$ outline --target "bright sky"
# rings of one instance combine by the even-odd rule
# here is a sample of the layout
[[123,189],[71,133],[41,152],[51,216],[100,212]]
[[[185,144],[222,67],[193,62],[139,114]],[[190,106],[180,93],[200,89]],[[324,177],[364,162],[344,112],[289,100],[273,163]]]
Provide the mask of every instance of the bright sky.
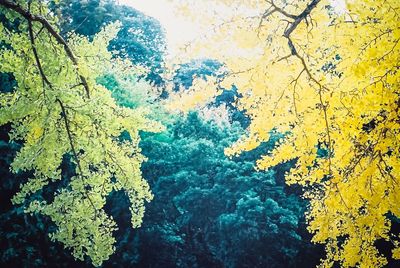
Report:
[[[178,48],[196,38],[200,36],[204,31],[199,24],[187,19],[186,20],[181,16],[177,16],[174,12],[173,6],[169,0],[116,0],[121,4],[132,6],[149,16],[153,17],[158,20],[165,29],[169,53],[172,57],[179,53]],[[345,12],[345,0],[331,0],[332,5],[333,5],[338,13]],[[225,11],[223,10],[218,10],[219,13]]]
[[159,21],[166,31],[166,36],[169,50],[171,54],[177,52],[177,47],[188,42],[193,39],[198,35],[199,29],[199,25],[196,25],[195,23],[177,16],[174,12],[171,3],[167,0],[119,0],[118,3],[131,6],[139,10],[149,16],[153,17]]

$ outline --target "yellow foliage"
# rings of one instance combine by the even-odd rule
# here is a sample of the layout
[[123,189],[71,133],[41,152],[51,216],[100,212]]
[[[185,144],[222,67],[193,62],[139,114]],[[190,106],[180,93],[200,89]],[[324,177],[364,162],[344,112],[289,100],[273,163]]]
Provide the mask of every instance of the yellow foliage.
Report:
[[197,78],[193,81],[193,85],[191,89],[186,91],[180,91],[176,93],[170,91],[170,97],[164,105],[167,110],[172,111],[183,112],[185,113],[197,105],[204,105],[213,100],[214,97],[218,95],[218,90],[215,84],[215,79],[208,78],[207,80]]
[[[269,154],[261,158],[257,163],[259,169],[267,169],[281,162],[297,159],[296,165],[286,177],[288,183],[295,183],[305,186],[305,197],[310,199],[310,209],[307,215],[310,230],[314,235],[313,241],[326,244],[326,259],[321,263],[321,267],[330,267],[336,263],[344,267],[382,267],[388,262],[376,249],[374,242],[381,239],[392,241],[395,246],[392,257],[399,258],[398,237],[390,233],[391,221],[386,217],[390,214],[400,218],[400,145],[400,86],[399,64],[400,60],[400,2],[396,0],[354,0],[346,2],[346,9],[339,12],[331,4],[335,1],[321,0],[295,1],[257,1],[221,0],[220,3],[239,12],[229,17],[224,14],[223,23],[209,36],[191,45],[187,51],[197,53],[201,50],[208,50],[208,55],[223,62],[230,72],[220,84],[226,87],[235,85],[243,96],[237,103],[238,108],[245,110],[251,120],[247,135],[225,151],[229,156],[257,147],[260,143],[269,139],[269,132],[274,129],[287,134],[285,140]],[[245,16],[239,10],[250,9],[253,16]],[[252,52],[243,54],[243,49]]]

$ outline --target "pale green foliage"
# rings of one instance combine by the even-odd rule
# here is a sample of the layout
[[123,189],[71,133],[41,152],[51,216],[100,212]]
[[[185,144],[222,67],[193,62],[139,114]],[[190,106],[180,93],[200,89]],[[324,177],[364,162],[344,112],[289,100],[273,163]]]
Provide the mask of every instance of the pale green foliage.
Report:
[[[161,126],[147,119],[144,110],[126,108],[116,105],[109,91],[103,86],[96,84],[96,79],[115,64],[127,64],[126,61],[112,59],[112,54],[106,50],[109,41],[116,36],[119,27],[118,23],[107,26],[90,41],[84,37],[74,35],[67,41],[77,60],[75,65],[64,48],[47,29],[43,29],[40,22],[32,21],[33,43],[29,34],[29,25],[27,19],[4,7],[1,11],[5,13],[9,19],[20,18],[19,32],[9,30],[0,24],[0,42],[7,45],[1,47],[0,56],[0,72],[13,73],[18,86],[13,93],[0,93],[0,125],[12,122],[11,140],[23,140],[23,146],[15,158],[11,167],[14,172],[32,171],[33,177],[24,184],[12,200],[14,204],[22,204],[26,206],[26,212],[33,213],[39,212],[50,217],[57,227],[56,232],[50,235],[52,239],[59,241],[72,250],[74,257],[82,260],[86,254],[90,257],[94,265],[98,266],[113,253],[115,240],[111,232],[116,229],[115,221],[103,211],[107,195],[114,190],[125,190],[131,202],[132,224],[134,228],[140,226],[144,211],[144,202],[152,200],[152,194],[146,181],[141,176],[140,165],[144,159],[138,146],[139,139],[138,130],[157,131]],[[40,200],[32,200],[31,195],[46,186],[49,182],[61,179],[60,165],[65,155],[69,155],[76,168],[74,177],[70,178],[68,186],[57,192],[52,202]],[[54,26],[54,22],[43,3],[32,2],[30,9],[32,14],[41,14]],[[122,141],[119,137],[123,131],[129,133],[131,139]],[[86,81],[89,92],[85,91],[82,76]],[[39,60],[35,59],[34,48],[36,49]],[[27,10],[27,5],[21,4]]]

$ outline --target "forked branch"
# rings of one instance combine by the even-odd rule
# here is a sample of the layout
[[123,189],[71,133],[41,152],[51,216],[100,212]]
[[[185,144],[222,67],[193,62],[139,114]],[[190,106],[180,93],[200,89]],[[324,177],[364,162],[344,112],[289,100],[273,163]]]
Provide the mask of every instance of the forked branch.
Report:
[[[76,57],[73,52],[64,39],[50,23],[47,19],[42,16],[33,14],[27,10],[26,10],[18,4],[12,1],[6,0],[0,0],[0,5],[11,10],[15,11],[31,23],[34,22],[39,22],[56,40],[60,44],[64,47],[65,52],[77,69],[79,69],[78,62]],[[89,86],[85,77],[79,74],[78,74],[82,84],[84,86],[87,97],[89,98],[90,96]]]

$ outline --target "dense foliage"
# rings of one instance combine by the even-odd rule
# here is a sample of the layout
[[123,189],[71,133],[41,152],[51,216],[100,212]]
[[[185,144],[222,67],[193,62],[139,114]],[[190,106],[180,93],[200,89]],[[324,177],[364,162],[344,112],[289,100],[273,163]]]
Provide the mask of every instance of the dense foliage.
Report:
[[[227,159],[224,153],[224,148],[233,142],[243,130],[238,124],[218,126],[214,121],[205,122],[197,113],[190,113],[186,119],[179,119],[171,124],[166,133],[146,136],[141,143],[143,152],[150,160],[143,165],[143,174],[149,181],[156,196],[148,207],[143,226],[139,232],[140,246],[142,256],[139,264],[144,267],[160,266],[169,267],[252,267],[287,267],[302,262],[302,258],[296,259],[300,250],[304,251],[310,246],[306,240],[302,240],[301,222],[306,203],[297,196],[285,194],[283,185],[276,185],[274,173],[254,172],[253,162],[247,159]],[[315,262],[321,257],[317,253],[315,257],[306,257]],[[273,138],[265,148],[274,146]],[[149,247],[157,250],[148,251]]]
[[[91,39],[72,34],[67,43],[59,34],[55,22],[44,3],[40,2],[26,2],[0,1],[1,11],[9,22],[18,24],[18,28],[0,24],[0,40],[2,44],[0,58],[0,72],[12,74],[16,83],[12,91],[0,94],[0,126],[11,122],[10,141],[18,142],[22,145],[11,164],[11,168],[14,173],[29,172],[29,177],[12,199],[14,205],[24,205],[26,213],[40,213],[49,217],[57,227],[50,235],[52,240],[62,242],[66,248],[70,248],[75,258],[82,259],[88,255],[95,265],[99,265],[113,253],[115,240],[112,233],[116,228],[115,222],[103,209],[108,195],[114,190],[124,190],[130,200],[131,223],[133,227],[139,227],[144,213],[144,202],[151,200],[152,196],[147,183],[141,176],[140,165],[143,160],[138,148],[139,130],[157,130],[157,125],[146,119],[143,111],[130,109],[116,105],[109,91],[95,81],[107,67],[116,69],[130,66],[128,62],[113,58],[107,47],[108,42],[117,35],[119,24],[110,24]],[[33,195],[51,183],[61,180],[63,176],[61,166],[64,160],[72,163],[74,172],[70,175],[66,184],[62,185],[48,198]],[[121,133],[129,133],[130,140],[119,140]]]
[[[190,113],[187,118],[171,120],[167,131],[159,134],[143,134],[141,145],[144,154],[150,159],[142,167],[143,175],[149,182],[155,197],[148,206],[141,228],[136,231],[129,229],[129,215],[125,209],[129,202],[124,194],[115,191],[108,199],[106,210],[112,214],[120,229],[116,233],[116,252],[104,265],[112,267],[116,265],[130,266],[135,264],[141,267],[286,267],[290,266],[315,265],[321,256],[321,252],[308,241],[309,235],[305,232],[304,219],[305,201],[294,194],[287,194],[284,185],[276,181],[273,170],[268,173],[254,172],[252,159],[261,152],[257,152],[230,160],[224,156],[224,148],[233,142],[244,130],[236,123],[231,126],[225,125],[223,129],[214,122],[206,122],[196,113]],[[29,263],[36,267],[62,263],[66,267],[77,264],[59,247],[51,243],[42,232],[50,231],[52,226],[49,222],[38,216],[26,218],[24,223],[21,209],[13,209],[2,217],[4,225],[13,226],[3,230],[7,236],[7,246],[2,257],[4,263],[22,265]],[[263,148],[265,149],[273,147],[278,135]],[[27,257],[21,258],[28,247],[31,253]]]
[[[320,245],[311,244],[311,240],[325,245],[325,256],[320,267],[396,267],[400,258],[399,165],[400,100],[399,83],[399,3],[395,1],[350,1],[341,10],[338,3],[326,0],[277,1],[260,1],[256,0],[186,1],[182,12],[206,24],[219,22],[207,36],[187,46],[174,70],[164,70],[165,38],[159,22],[132,8],[118,5],[118,1],[110,0],[25,1],[19,0],[0,0],[0,187],[2,206],[0,210],[0,264],[6,267],[199,267],[314,267],[324,256]],[[214,4],[227,12],[215,12]],[[209,58],[192,59],[198,54]]]
[[[308,213],[309,229],[314,234],[313,241],[326,244],[326,258],[321,265],[325,267],[332,267],[335,263],[345,267],[383,267],[388,261],[375,246],[381,241],[390,241],[393,250],[390,258],[400,259],[400,238],[398,232],[391,232],[392,221],[400,217],[399,203],[400,193],[400,146],[398,137],[400,132],[400,86],[399,58],[400,52],[399,1],[330,1],[326,0],[292,1],[251,1],[221,0],[202,3],[195,1],[185,1],[185,11],[188,15],[205,21],[218,22],[208,36],[185,50],[208,55],[224,64],[231,73],[218,85],[229,88],[233,83],[243,96],[237,104],[251,119],[248,133],[225,152],[230,156],[254,148],[270,138],[269,130],[274,129],[288,134],[281,144],[258,161],[258,168],[266,170],[280,163],[295,159],[297,164],[286,175],[286,182],[301,184],[312,204]],[[223,15],[213,11],[212,4],[225,6]],[[207,84],[208,90],[204,90],[204,84],[198,89],[214,96],[211,88],[216,85]]]
[[[175,70],[172,81],[172,91],[173,93],[185,91],[191,88],[196,79],[208,80],[211,77],[215,78],[220,78],[224,77],[223,67],[222,64],[215,60],[209,59],[196,59],[186,63],[179,64],[179,67]],[[220,88],[221,92],[215,99],[211,100],[212,106],[216,106],[225,105],[228,109],[232,120],[240,123],[244,128],[248,126],[249,121],[243,110],[239,110],[235,105],[237,99],[241,97],[234,85],[229,88]]]
[[163,70],[165,47],[166,46],[164,33],[158,21],[128,6],[122,6],[117,4],[115,0],[90,0],[86,1],[76,0],[64,0],[51,7],[55,13],[59,15],[60,26],[64,36],[68,38],[68,33],[73,32],[92,38],[96,34],[106,25],[112,22],[118,21],[121,23],[121,27],[116,37],[109,43],[109,50],[116,50],[120,56],[128,57],[134,64],[143,66],[149,69],[146,79],[152,83],[159,86],[164,84],[162,76]]

